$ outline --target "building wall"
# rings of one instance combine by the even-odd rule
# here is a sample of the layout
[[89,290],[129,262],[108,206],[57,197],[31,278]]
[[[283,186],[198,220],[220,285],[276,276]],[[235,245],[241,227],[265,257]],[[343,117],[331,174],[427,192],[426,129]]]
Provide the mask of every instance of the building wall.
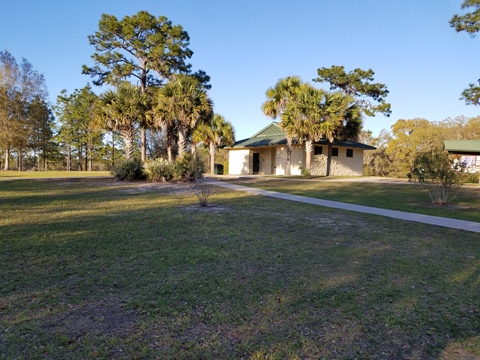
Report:
[[275,175],[285,175],[285,171],[286,159],[287,158],[286,153],[286,148],[287,147],[284,146],[280,147],[275,147]]
[[252,165],[252,161],[250,153],[250,150],[229,150],[229,174],[240,175],[246,175],[251,173]]
[[305,161],[305,154],[304,147],[302,146],[294,146],[293,148],[291,162],[291,175],[301,175],[301,168],[304,167]]
[[[253,158],[252,153],[260,153],[260,164],[259,175],[285,175],[286,159],[286,146],[281,147],[257,148],[253,151],[249,150],[229,150],[229,174],[238,175],[243,175],[252,174],[253,164]],[[353,148],[353,157],[346,157],[346,147],[338,147],[338,157],[332,157],[331,168],[331,176],[363,176],[363,151],[360,149]],[[301,167],[305,166],[305,153],[303,145],[298,145],[293,147],[291,163],[291,175],[301,175]],[[322,145],[322,155],[312,155],[311,175],[325,175],[326,170],[328,146]]]
[[[342,147],[338,147],[338,156],[332,156],[331,167],[331,176],[363,176],[363,152],[361,149],[353,148],[353,157],[347,157],[346,154],[347,148]],[[315,155],[312,157],[311,174],[314,175],[325,175],[326,172],[328,148],[326,145],[322,147],[322,155]]]
[[274,163],[274,159],[272,156],[272,152],[276,151],[275,150],[274,148],[265,148],[261,149],[257,149],[259,150],[254,152],[260,152],[260,167],[259,174],[262,175],[271,175],[275,172],[272,171],[274,166],[273,161]]

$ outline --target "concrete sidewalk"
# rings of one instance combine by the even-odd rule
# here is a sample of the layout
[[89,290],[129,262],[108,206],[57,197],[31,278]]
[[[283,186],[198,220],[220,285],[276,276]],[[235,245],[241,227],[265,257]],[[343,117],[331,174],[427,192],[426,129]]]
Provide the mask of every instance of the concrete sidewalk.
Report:
[[406,212],[378,208],[339,202],[319,199],[265,190],[249,187],[223,182],[210,178],[209,182],[214,185],[234,190],[247,192],[251,194],[264,196],[316,205],[344,210],[359,212],[398,219],[445,227],[480,233],[480,223],[468,221],[446,218]]

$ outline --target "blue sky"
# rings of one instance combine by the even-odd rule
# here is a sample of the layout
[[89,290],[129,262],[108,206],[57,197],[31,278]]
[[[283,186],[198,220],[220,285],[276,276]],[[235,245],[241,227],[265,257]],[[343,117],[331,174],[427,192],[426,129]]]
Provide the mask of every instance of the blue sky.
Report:
[[[215,105],[215,111],[225,116],[234,126],[237,139],[249,137],[272,121],[263,115],[261,108],[267,88],[274,85],[278,79],[291,75],[296,75],[309,82],[317,76],[317,68],[343,64],[348,72],[354,68],[371,69],[375,72],[375,80],[386,84],[390,92],[387,99],[392,105],[392,115],[388,118],[381,115],[365,119],[364,127],[377,135],[381,129],[387,129],[399,119],[425,118],[434,122],[459,115],[478,116],[480,109],[459,100],[462,90],[480,77],[478,62],[480,51],[480,39],[472,39],[465,33],[457,34],[449,25],[450,18],[460,11],[461,0],[289,0],[170,0],[0,0],[0,50],[8,49],[17,59],[26,58],[36,70],[44,74],[52,103],[63,88],[69,93],[91,81],[90,77],[81,74],[82,64],[92,65],[93,46],[89,45],[87,37],[96,31],[102,13],[112,14],[120,18],[145,10],[156,16],[165,15],[174,23],[182,25],[191,37],[190,47],[194,54],[191,60],[194,70],[202,69],[211,76],[212,89],[210,93]],[[99,94],[104,89],[94,88]]]

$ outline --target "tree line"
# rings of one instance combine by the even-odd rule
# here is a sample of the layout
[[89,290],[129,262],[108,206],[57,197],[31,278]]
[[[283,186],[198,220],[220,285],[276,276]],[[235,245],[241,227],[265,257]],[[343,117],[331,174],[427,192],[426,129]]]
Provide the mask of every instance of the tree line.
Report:
[[[209,153],[212,173],[218,147],[232,144],[234,140],[233,126],[213,110],[213,101],[209,96],[210,78],[204,70],[193,71],[189,61],[194,52],[189,48],[189,34],[179,25],[175,25],[164,16],[155,17],[144,10],[119,20],[113,15],[102,14],[98,30],[87,38],[94,49],[92,66],[83,65],[82,73],[92,78],[93,85],[110,87],[100,95],[95,94],[89,84],[69,94],[63,90],[54,105],[50,106],[44,79],[25,58],[19,64],[7,50],[0,52],[0,166],[7,171],[13,166],[21,170],[26,168],[80,170],[109,169],[124,158],[139,157],[143,163],[150,157],[162,156],[172,161],[188,152],[196,152],[198,144],[204,144]],[[314,82],[329,85],[329,90],[317,88],[295,76],[284,77],[266,91],[266,100],[261,107],[265,115],[278,120],[287,135],[287,163],[291,162],[293,141],[304,142],[306,146],[306,171],[310,169],[314,141],[324,139],[328,141],[327,176],[330,168],[332,143],[339,140],[362,140],[378,147],[366,160],[371,172],[380,175],[404,175],[416,150],[440,145],[441,134],[452,133],[452,129],[476,129],[477,119],[450,119],[437,124],[423,119],[398,120],[392,127],[392,133],[385,131],[376,139],[362,129],[362,118],[380,113],[389,116],[392,108],[385,100],[389,93],[385,84],[374,82],[374,71],[358,69],[346,72],[343,66],[320,67]],[[473,36],[480,30],[478,24],[480,0],[465,0],[463,8],[476,7],[472,13],[454,16],[450,24],[458,31],[466,31]],[[480,89],[471,84],[461,96],[468,103],[479,105]],[[470,130],[468,137],[476,136],[474,130]]]
[[[1,117],[1,129],[0,147],[3,154],[3,168],[7,170],[11,167],[12,151],[16,156],[17,168],[21,170],[24,156],[39,158],[36,168],[60,167],[69,170],[93,170],[100,160],[113,166],[122,157],[129,159],[138,154],[143,163],[147,158],[147,149],[152,154],[159,154],[158,146],[165,147],[170,162],[187,151],[195,152],[197,144],[202,143],[209,148],[210,158],[213,167],[217,147],[232,144],[234,140],[233,126],[223,116],[214,113],[213,102],[208,94],[210,77],[202,70],[192,72],[192,66],[188,61],[193,54],[189,47],[189,35],[180,25],[174,25],[164,16],[155,17],[144,10],[132,16],[126,16],[120,20],[113,15],[103,14],[99,23],[99,30],[88,37],[95,50],[92,57],[94,63],[91,67],[84,65],[82,72],[93,78],[93,84],[97,86],[108,85],[110,89],[97,96],[88,85],[69,94],[62,90],[55,105],[49,107],[43,76],[34,71],[26,59],[19,65],[7,50],[0,53]],[[42,118],[37,105],[42,103],[49,117]],[[148,149],[148,137],[156,147]],[[48,129],[48,133],[38,134],[39,129]],[[106,139],[107,133],[111,134],[111,142]],[[123,146],[119,147],[118,139],[123,140]],[[46,126],[39,126],[38,121],[43,121]],[[42,134],[43,144],[37,144]]]
[[[378,147],[375,151],[366,153],[365,161],[366,169],[369,174],[384,176],[407,176],[415,166],[415,161],[429,153],[437,153],[443,150],[443,140],[480,140],[480,117],[467,118],[461,116],[454,118],[448,118],[442,121],[434,122],[422,118],[408,119],[400,119],[392,126],[390,131],[384,129],[375,139],[369,131],[363,132],[363,141]],[[450,25],[458,32],[467,32],[473,39],[480,30],[480,0],[464,0],[461,9],[473,11],[454,15],[450,21]],[[472,82],[462,93],[460,99],[471,105],[480,106],[480,87]]]
[[383,129],[377,137],[373,137],[370,131],[363,131],[361,141],[377,147],[376,151],[365,152],[364,158],[367,174],[371,175],[401,177],[406,177],[413,167],[415,159],[425,153],[439,151],[443,151],[443,140],[469,140],[480,139],[480,117],[467,118],[463,116],[449,118],[436,122],[421,118],[409,119],[400,119],[391,126],[390,130]]

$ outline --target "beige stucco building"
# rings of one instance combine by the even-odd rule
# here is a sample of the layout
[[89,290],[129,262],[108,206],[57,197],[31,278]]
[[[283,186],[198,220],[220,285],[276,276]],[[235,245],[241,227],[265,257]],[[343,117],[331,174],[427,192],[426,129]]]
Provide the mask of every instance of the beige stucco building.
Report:
[[[277,123],[272,123],[251,137],[237,142],[229,150],[229,174],[242,175],[250,174],[269,175],[286,175],[286,138],[284,132]],[[363,176],[363,151],[376,149],[371,146],[355,142],[347,141],[343,142],[333,142],[331,169],[331,176]],[[314,144],[314,151],[311,166],[311,175],[326,175],[328,144],[325,140]],[[301,170],[305,165],[305,146],[295,142],[292,153],[290,175],[301,175]]]

